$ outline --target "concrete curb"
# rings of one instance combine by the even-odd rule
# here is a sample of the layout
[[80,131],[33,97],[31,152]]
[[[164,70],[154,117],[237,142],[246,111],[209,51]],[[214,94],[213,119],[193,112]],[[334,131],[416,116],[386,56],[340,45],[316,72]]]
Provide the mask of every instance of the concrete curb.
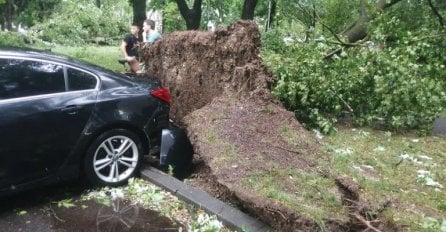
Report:
[[194,187],[189,186],[182,182],[152,167],[146,167],[141,170],[141,178],[149,181],[152,183],[161,187],[175,195],[180,199],[201,208],[209,214],[215,214],[222,223],[229,228],[238,231],[261,232],[274,231],[269,226],[258,220],[247,215],[223,202],[211,196],[207,193]]

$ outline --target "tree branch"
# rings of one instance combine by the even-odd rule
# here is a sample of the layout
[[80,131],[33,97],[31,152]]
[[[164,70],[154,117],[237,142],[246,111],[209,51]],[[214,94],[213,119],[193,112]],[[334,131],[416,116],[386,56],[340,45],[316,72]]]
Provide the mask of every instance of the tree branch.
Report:
[[386,0],[379,0],[381,1],[377,3],[375,7],[379,10],[382,11],[383,11],[387,8],[403,0],[390,0],[392,1]]
[[334,50],[328,54],[324,56],[326,57],[322,58],[325,60],[332,57],[333,56],[338,53],[342,51],[342,47],[340,47]]
[[446,29],[444,22],[444,20],[442,16],[438,11],[434,5],[433,6],[432,0],[428,0],[428,2],[432,10],[437,17],[438,17],[439,23],[443,30]]
[[49,206],[52,213],[55,218],[59,221],[63,223],[66,221],[64,220],[59,218],[55,212],[52,207],[52,203],[50,202]]
[[314,16],[311,15],[311,13],[304,9],[304,7],[298,2],[296,2],[296,3],[302,12],[303,12],[310,17],[314,17],[314,22],[316,22],[316,18],[317,18],[319,23],[331,33],[339,43],[345,46],[350,46],[350,45],[346,43],[329,27],[320,20],[320,18],[316,12],[315,8],[314,10],[313,8],[313,14]]
[[412,43],[421,41],[427,39],[433,38],[442,37],[446,36],[446,33],[440,33],[442,34],[431,35],[425,36],[417,39],[411,40],[408,42]]
[[[365,37],[361,40],[360,40],[355,43],[344,43],[351,47],[356,46],[364,46],[360,43],[364,43],[368,38],[368,36]],[[342,51],[343,47],[340,47],[336,49],[328,54],[323,58],[324,60],[330,58],[334,55]]]
[[354,111],[348,103],[338,94],[335,95],[341,100],[341,101],[351,114],[352,113],[354,112]]
[[186,0],[176,0],[179,10],[181,15],[187,16],[188,15],[190,10],[185,1]]
[[[370,17],[366,15],[360,14],[359,18],[345,30],[341,33],[342,35],[346,37],[349,42],[351,43],[355,42],[364,38],[368,35],[367,28],[367,23],[376,16],[373,15]],[[403,0],[380,0],[375,6],[375,8],[379,10],[378,11],[382,12],[387,8]],[[365,1],[361,1],[361,7],[360,13],[363,9],[365,12]]]
[[180,13],[185,21],[186,21],[187,29],[190,30],[194,30],[199,29],[201,17],[201,10],[202,0],[194,0],[194,3],[192,9],[189,8],[185,0],[175,0],[179,9]]
[[321,22],[319,22],[322,26],[328,30],[335,38],[338,42],[344,46],[351,46],[354,44],[352,43],[347,43],[343,41],[342,40],[338,35],[336,32],[335,32],[329,27],[323,23]]
[[197,10],[201,8],[202,2],[202,0],[195,0],[193,6],[193,10],[197,11]]
[[[281,14],[283,14],[285,18],[292,18],[299,21],[303,24],[305,23],[298,17],[294,14],[291,14],[286,11],[285,11]],[[282,3],[281,7],[284,7],[282,2],[281,5]]]
[[333,40],[326,40],[325,42],[328,44],[344,45],[346,47],[365,47],[367,46],[362,43],[364,41],[362,40],[361,39],[361,43],[355,42],[357,43],[346,43],[348,42],[340,43],[340,42],[336,40],[337,41]]

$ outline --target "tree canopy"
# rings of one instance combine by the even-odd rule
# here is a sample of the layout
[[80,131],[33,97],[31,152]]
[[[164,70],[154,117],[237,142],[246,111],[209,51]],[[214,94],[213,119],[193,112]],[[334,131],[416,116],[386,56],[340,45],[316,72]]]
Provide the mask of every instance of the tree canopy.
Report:
[[274,30],[264,34],[264,50],[265,59],[279,79],[274,91],[289,109],[295,111],[297,117],[308,126],[318,128],[325,132],[334,130],[333,126],[339,119],[351,118],[355,124],[364,125],[374,124],[391,129],[417,129],[421,132],[428,132],[433,120],[446,107],[446,74],[445,70],[446,34],[443,17],[446,13],[446,5],[444,1],[430,1],[388,0],[367,1],[363,0],[354,2],[345,0],[317,1],[296,1],[278,1],[278,12]]

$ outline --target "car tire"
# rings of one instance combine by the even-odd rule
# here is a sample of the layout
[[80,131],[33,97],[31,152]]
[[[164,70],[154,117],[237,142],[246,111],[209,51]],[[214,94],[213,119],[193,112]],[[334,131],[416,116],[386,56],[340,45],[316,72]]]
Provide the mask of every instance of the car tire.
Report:
[[91,184],[101,186],[118,186],[127,183],[128,179],[134,176],[138,171],[143,159],[143,146],[138,136],[132,132],[124,129],[112,129],[98,136],[93,142],[88,149],[84,161],[84,171],[87,179]]

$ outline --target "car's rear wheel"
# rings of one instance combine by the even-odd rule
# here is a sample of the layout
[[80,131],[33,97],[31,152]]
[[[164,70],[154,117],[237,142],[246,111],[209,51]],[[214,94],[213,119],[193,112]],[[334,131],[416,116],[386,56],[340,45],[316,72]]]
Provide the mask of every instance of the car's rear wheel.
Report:
[[101,134],[91,145],[88,150],[84,160],[84,169],[88,181],[95,185],[99,185],[118,186],[127,183],[128,179],[134,176],[137,172],[141,163],[143,154],[142,144],[138,136],[128,130],[120,129],[114,129]]

